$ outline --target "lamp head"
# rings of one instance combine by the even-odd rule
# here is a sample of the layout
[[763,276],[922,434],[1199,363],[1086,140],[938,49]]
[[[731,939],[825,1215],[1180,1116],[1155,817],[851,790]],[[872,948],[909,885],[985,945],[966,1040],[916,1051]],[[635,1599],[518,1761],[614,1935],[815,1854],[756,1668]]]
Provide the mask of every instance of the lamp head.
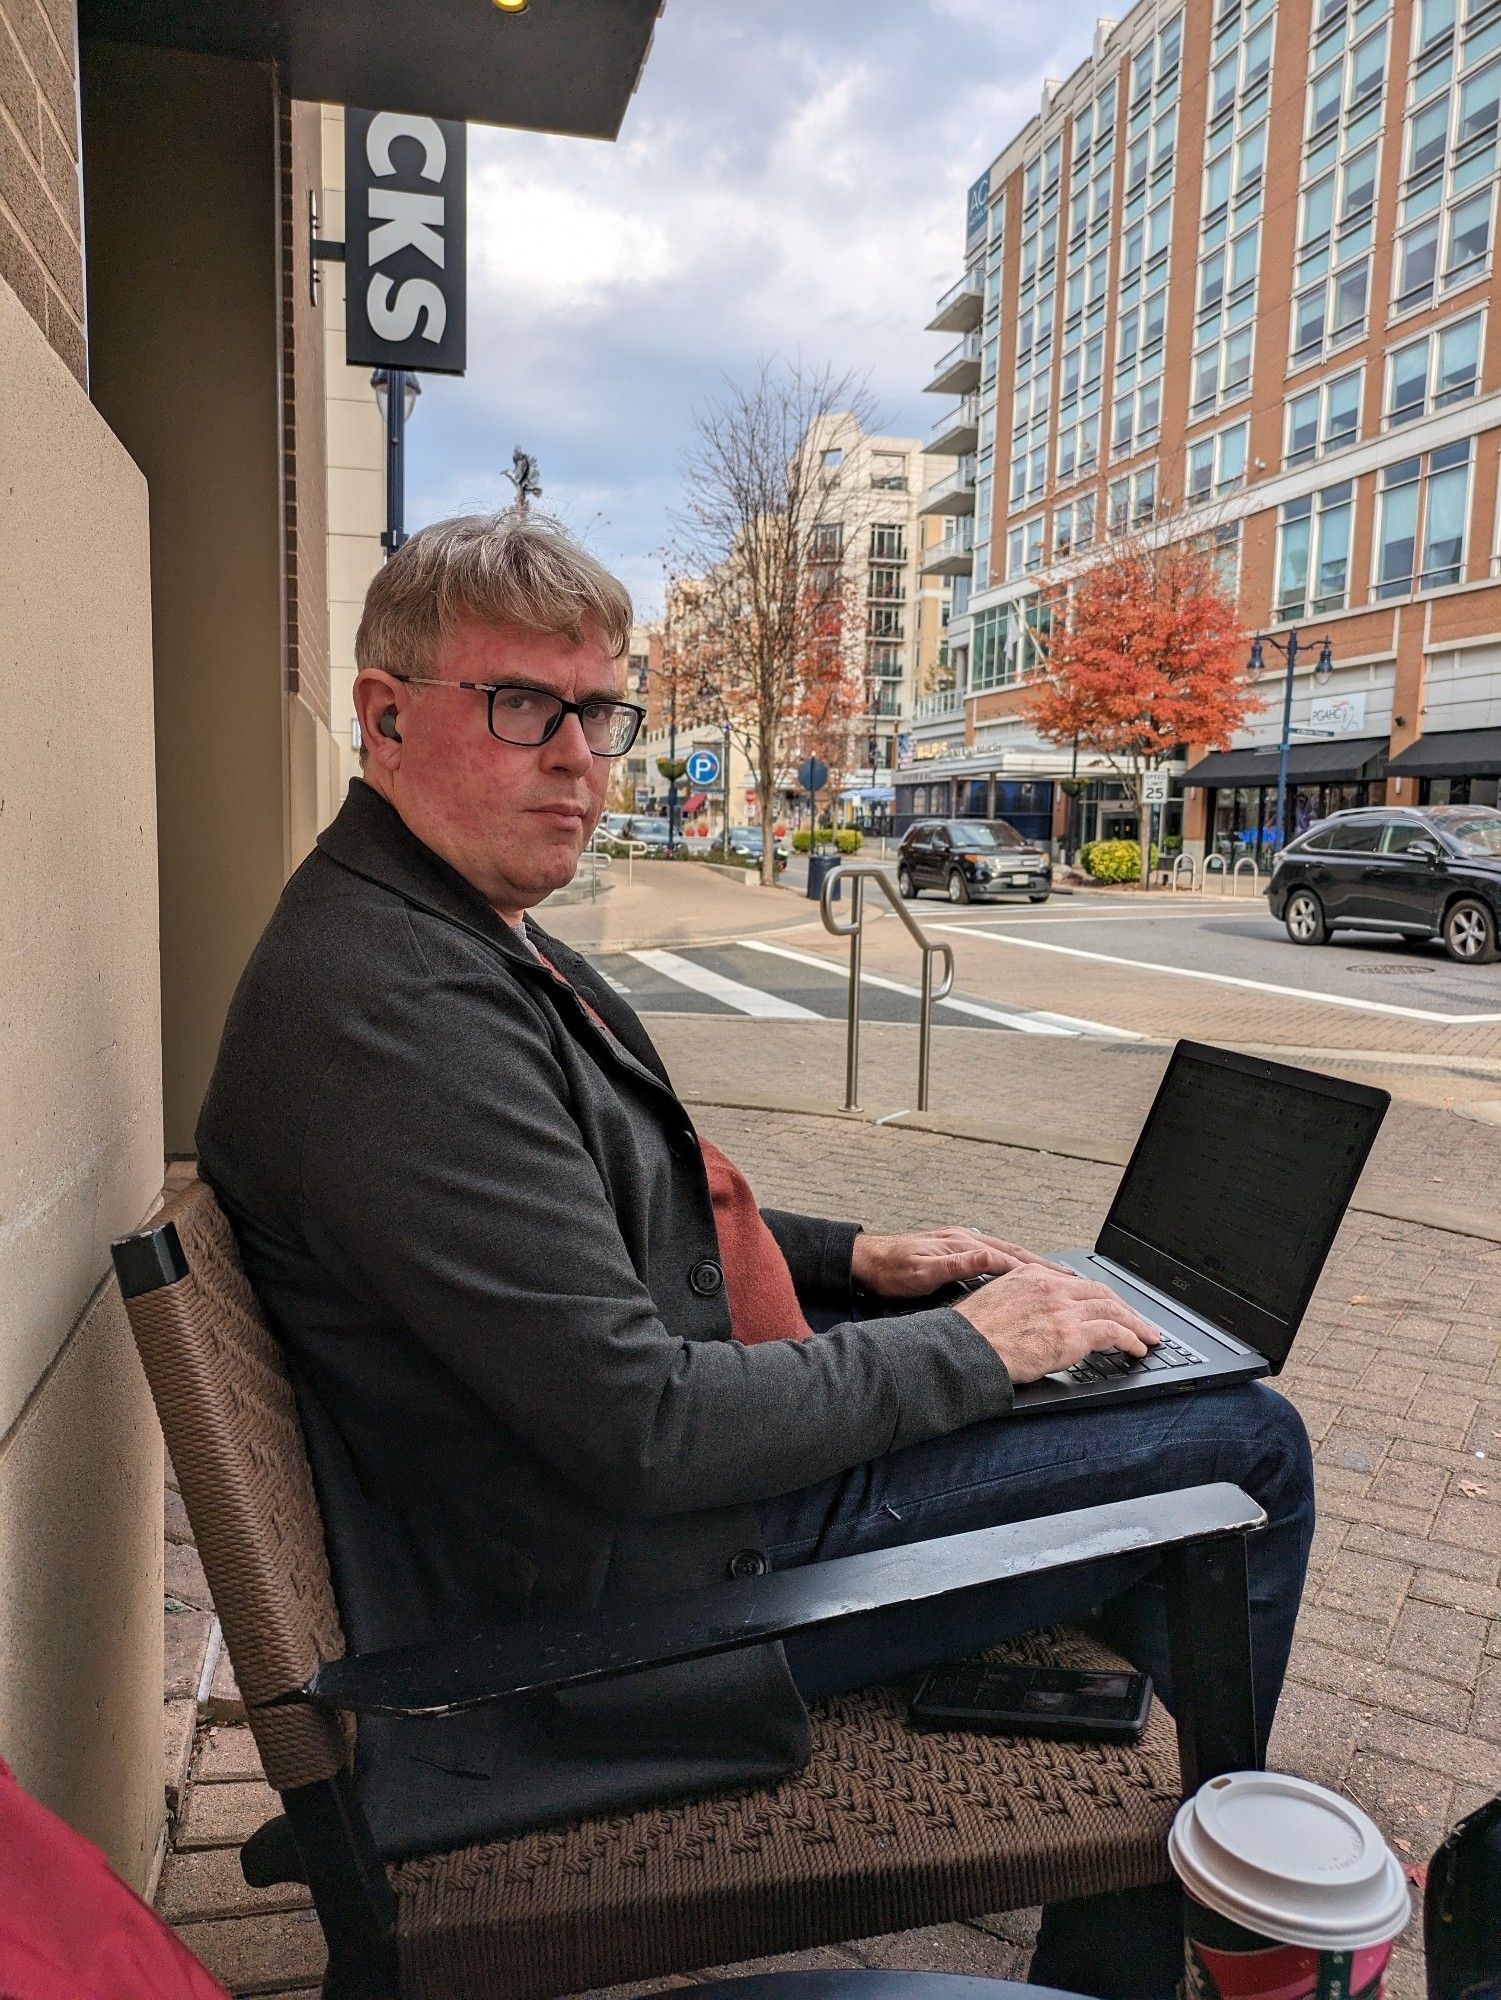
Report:
[[1322,643],[1314,671],[1315,680],[1321,684],[1327,683],[1332,674],[1334,666],[1331,643],[1326,637]]
[[1263,648],[1261,635],[1257,634],[1253,640],[1248,660],[1248,672],[1253,676],[1259,675],[1263,671],[1264,663]]

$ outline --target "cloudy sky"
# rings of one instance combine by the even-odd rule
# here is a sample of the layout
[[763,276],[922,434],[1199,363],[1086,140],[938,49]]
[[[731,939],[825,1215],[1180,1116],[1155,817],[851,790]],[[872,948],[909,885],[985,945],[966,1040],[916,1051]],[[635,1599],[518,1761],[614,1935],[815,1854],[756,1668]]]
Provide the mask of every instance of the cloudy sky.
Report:
[[505,505],[512,493],[502,474],[518,442],[539,455],[548,506],[624,577],[647,616],[661,607],[661,561],[692,409],[750,376],[760,358],[795,354],[865,374],[890,431],[922,437],[946,405],[921,387],[946,338],[922,332],[936,297],[961,271],[964,190],[1037,107],[1044,76],[1068,76],[1088,51],[1096,10],[1072,0],[669,0],[638,92],[613,145],[471,127],[469,165],[469,374],[460,380],[428,376],[408,437],[409,527],[451,512]]

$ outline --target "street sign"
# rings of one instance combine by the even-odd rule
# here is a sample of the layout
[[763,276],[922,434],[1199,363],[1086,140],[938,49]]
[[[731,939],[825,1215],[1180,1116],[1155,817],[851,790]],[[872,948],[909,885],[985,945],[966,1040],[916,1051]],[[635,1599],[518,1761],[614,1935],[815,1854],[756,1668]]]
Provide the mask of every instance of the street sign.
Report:
[[829,777],[829,770],[825,763],[816,757],[809,757],[798,767],[797,776],[799,786],[802,790],[815,794],[827,785]]
[[1160,770],[1149,770],[1143,774],[1141,798],[1143,804],[1153,806],[1165,805],[1168,801],[1169,793],[1169,778],[1167,772]]
[[718,782],[721,772],[721,762],[719,753],[711,748],[701,747],[693,750],[686,759],[686,775],[691,784],[699,788],[705,789]]
[[466,127],[464,122],[383,111],[374,113],[350,107],[345,112],[346,154],[346,362],[352,365],[462,374],[465,368],[466,260]]

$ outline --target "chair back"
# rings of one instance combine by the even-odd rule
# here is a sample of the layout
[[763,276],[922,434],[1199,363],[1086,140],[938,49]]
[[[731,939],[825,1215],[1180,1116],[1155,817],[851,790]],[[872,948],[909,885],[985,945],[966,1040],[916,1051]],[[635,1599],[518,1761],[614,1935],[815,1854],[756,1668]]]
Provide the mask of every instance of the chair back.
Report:
[[[267,1778],[279,1792],[328,1778],[348,1765],[354,1737],[350,1723],[303,1705],[269,1709],[264,1704],[299,1689],[321,1662],[342,1656],[346,1648],[331,1581],[324,1532],[296,1403],[280,1349],[245,1275],[230,1226],[208,1186],[196,1179],[169,1199],[144,1233],[115,1245],[115,1260],[129,1318]],[[140,1277],[143,1249],[154,1254],[162,1276],[145,1288]]]

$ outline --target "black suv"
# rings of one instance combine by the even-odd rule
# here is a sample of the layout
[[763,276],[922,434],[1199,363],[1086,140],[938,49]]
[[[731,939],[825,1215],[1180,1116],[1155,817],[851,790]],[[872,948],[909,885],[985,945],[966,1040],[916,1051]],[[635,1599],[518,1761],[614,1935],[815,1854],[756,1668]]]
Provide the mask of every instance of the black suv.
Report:
[[899,845],[897,875],[901,896],[910,899],[929,887],[945,890],[951,902],[961,904],[996,894],[1025,893],[1034,904],[1046,901],[1051,892],[1051,862],[1046,851],[1024,840],[1006,821],[924,820],[909,826]]
[[1437,806],[1429,808],[1371,808],[1337,812],[1285,846],[1266,889],[1272,915],[1284,922],[1291,941],[1304,946],[1325,943],[1335,928],[1392,933],[1418,945],[1440,936],[1451,958],[1470,965],[1495,961],[1501,932],[1501,809],[1479,806]]

